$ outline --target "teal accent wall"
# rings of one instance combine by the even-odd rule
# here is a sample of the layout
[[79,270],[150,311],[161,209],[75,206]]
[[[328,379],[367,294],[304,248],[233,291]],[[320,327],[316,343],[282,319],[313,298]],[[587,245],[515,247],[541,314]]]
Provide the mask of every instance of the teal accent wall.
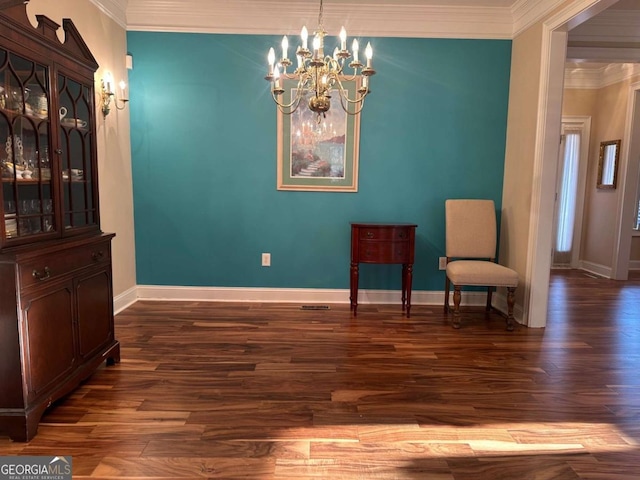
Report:
[[[444,201],[448,198],[491,198],[500,210],[505,149],[511,42],[503,40],[372,38],[376,75],[372,78],[370,95],[362,112],[358,193],[290,192],[276,190],[276,110],[265,77],[267,48],[279,45],[281,37],[271,36],[128,32],[128,48],[136,64],[129,77],[136,244],[137,282],[142,285],[309,288],[347,289],[349,285],[350,221],[413,222],[418,224],[413,290],[442,291],[445,275],[437,269],[439,255],[444,257]],[[373,289],[400,289],[400,266],[362,265],[359,287]],[[261,252],[271,252],[272,267],[261,267]]]

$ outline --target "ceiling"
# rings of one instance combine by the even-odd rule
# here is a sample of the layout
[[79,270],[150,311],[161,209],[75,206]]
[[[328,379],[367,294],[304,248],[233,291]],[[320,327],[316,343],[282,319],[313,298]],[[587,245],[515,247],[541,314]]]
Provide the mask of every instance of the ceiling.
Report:
[[[337,31],[344,24],[351,35],[453,38],[487,38],[510,39],[560,5],[564,0],[323,0],[323,24],[328,32]],[[320,0],[90,0],[129,30],[228,33],[279,34],[296,32],[303,23],[312,28],[317,24]],[[570,55],[573,59],[598,61],[614,52],[618,55],[616,61],[635,61],[635,49],[640,43],[640,0],[619,0],[616,4],[570,32]],[[585,48],[596,48],[600,43],[605,50],[598,52]]]
[[600,62],[613,63],[636,62],[640,61],[640,0],[621,0],[603,12],[571,30],[569,34],[567,56],[569,60],[579,62]]
[[640,0],[619,0],[618,2],[599,14],[569,31],[567,54],[567,66],[565,76],[565,86],[579,88],[597,88],[618,82],[631,76],[640,74]]
[[[323,25],[330,34],[344,25],[351,36],[385,37],[506,39],[511,39],[561,5],[564,0],[323,0]],[[312,29],[317,25],[320,0],[90,0],[128,30],[207,33],[296,34],[303,24]],[[570,31],[567,51],[568,71],[593,81],[596,76],[609,76],[611,80],[628,73],[629,68],[611,67],[611,64],[638,64],[640,60],[640,0],[619,0],[616,4]]]

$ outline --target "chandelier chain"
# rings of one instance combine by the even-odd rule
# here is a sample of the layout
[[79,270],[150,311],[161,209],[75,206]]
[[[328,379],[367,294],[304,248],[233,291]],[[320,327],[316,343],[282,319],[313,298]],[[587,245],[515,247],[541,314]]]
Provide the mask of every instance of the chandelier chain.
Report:
[[[332,92],[339,98],[339,104],[348,115],[357,115],[363,109],[365,97],[370,93],[369,86],[369,78],[376,73],[372,66],[372,49],[369,42],[365,50],[366,62],[359,59],[359,43],[357,39],[353,40],[352,52],[348,50],[346,44],[347,36],[344,27],[340,31],[338,44],[331,54],[325,50],[325,41],[326,33],[323,26],[323,0],[319,0],[320,6],[318,18],[318,27],[314,34],[311,47],[308,41],[308,31],[304,25],[301,32],[302,43],[294,49],[297,66],[288,58],[289,44],[287,36],[282,37],[282,57],[277,61],[274,49],[270,49],[267,57],[269,68],[265,79],[271,83],[271,92],[273,99],[282,113],[291,114],[296,111],[304,98],[310,110],[316,113],[318,123],[331,107]],[[286,87],[284,81],[293,81],[297,83],[296,87]],[[342,82],[355,82],[354,87],[347,88]],[[345,72],[345,67],[350,68],[350,73]]]

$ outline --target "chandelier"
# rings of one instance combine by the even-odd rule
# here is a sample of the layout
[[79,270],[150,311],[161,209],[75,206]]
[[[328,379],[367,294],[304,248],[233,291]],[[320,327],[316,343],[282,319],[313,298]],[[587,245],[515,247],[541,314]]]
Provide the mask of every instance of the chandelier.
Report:
[[[280,111],[285,114],[291,114],[297,110],[303,98],[309,97],[308,104],[309,109],[317,114],[317,121],[320,122],[330,108],[332,91],[338,91],[341,107],[348,115],[358,115],[364,106],[364,99],[369,93],[369,77],[376,73],[372,66],[372,48],[369,42],[365,48],[366,65],[359,61],[359,46],[356,38],[352,43],[353,59],[347,65],[347,59],[351,58],[351,53],[346,47],[347,35],[343,26],[340,32],[340,48],[336,47],[332,56],[324,54],[324,39],[326,34],[322,24],[323,2],[320,0],[320,8],[317,27],[312,43],[312,51],[308,49],[308,31],[304,25],[301,32],[301,44],[296,48],[297,68],[291,74],[287,70],[293,63],[288,57],[288,38],[284,36],[282,42],[282,57],[276,64],[274,48],[270,48],[268,55],[269,70],[265,79],[270,82],[272,96]],[[285,92],[283,79],[297,81],[297,87],[292,90],[290,102],[282,97]],[[349,98],[349,93],[342,82],[356,80],[358,87],[353,97]],[[346,64],[351,70],[350,74],[343,72]]]

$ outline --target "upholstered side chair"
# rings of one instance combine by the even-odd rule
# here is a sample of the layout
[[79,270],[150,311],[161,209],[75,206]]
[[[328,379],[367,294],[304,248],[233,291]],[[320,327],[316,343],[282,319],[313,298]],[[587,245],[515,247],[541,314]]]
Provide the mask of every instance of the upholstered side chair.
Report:
[[507,287],[507,311],[506,324],[509,331],[514,330],[514,295],[518,282],[518,274],[514,270],[498,264],[495,260],[497,245],[497,228],[495,206],[492,200],[450,199],[445,201],[446,237],[446,274],[444,312],[449,313],[449,300],[450,284],[454,285],[453,304],[453,328],[460,328],[461,286],[480,286],[487,287],[486,311],[491,311],[492,293],[495,287]]

